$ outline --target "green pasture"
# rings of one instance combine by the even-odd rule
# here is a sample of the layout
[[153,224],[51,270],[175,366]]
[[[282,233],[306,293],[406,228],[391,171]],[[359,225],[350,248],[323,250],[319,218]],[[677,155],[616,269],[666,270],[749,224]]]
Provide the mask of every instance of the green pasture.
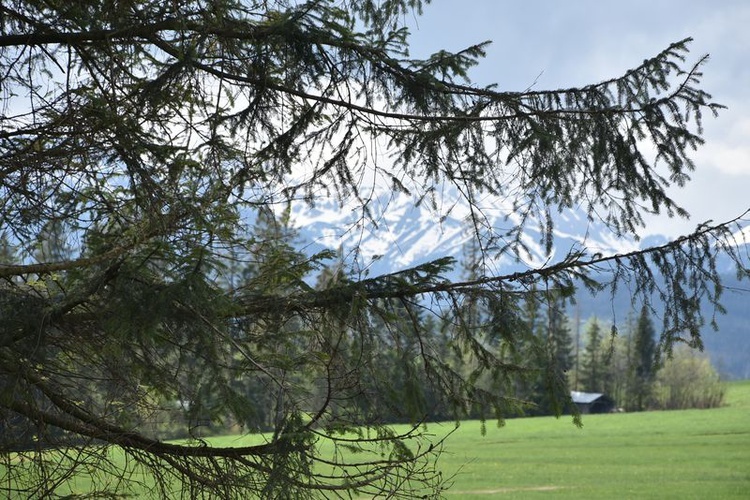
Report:
[[[591,415],[584,417],[583,428],[576,427],[568,416],[558,419],[547,417],[511,419],[501,429],[488,422],[486,435],[482,436],[480,422],[465,422],[448,437],[438,465],[445,477],[452,477],[452,486],[445,494],[450,499],[525,498],[660,498],[701,499],[750,498],[750,381],[730,383],[725,407],[719,409]],[[93,486],[89,479],[80,476],[66,486],[57,493],[84,493]],[[209,439],[217,446],[247,445],[249,437],[227,436]],[[439,437],[455,429],[454,424],[429,424],[427,431]],[[101,450],[115,463],[118,459],[117,452]]]
[[[481,436],[478,422],[465,423],[448,439],[445,452],[440,460],[441,471],[449,475],[455,474],[454,484],[446,495],[449,499],[514,498],[661,498],[699,499],[750,498],[750,381],[730,384],[725,407],[717,409],[613,414],[584,416],[583,428],[576,428],[568,418],[529,418],[508,420],[504,428],[488,427],[486,435]],[[430,431],[440,433],[434,425]]]

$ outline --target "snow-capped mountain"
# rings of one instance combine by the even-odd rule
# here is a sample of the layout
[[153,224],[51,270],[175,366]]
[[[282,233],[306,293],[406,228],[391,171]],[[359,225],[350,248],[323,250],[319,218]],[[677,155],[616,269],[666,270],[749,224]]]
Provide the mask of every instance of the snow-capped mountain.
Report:
[[[365,270],[372,276],[408,268],[446,256],[454,256],[459,263],[468,242],[476,236],[468,209],[455,204],[444,210],[428,207],[426,203],[416,204],[413,198],[404,194],[375,197],[368,207],[369,213],[334,204],[318,204],[313,208],[303,204],[295,206],[292,213],[292,224],[298,229],[301,241],[312,249],[341,249],[345,257],[356,269]],[[589,221],[584,214],[565,213],[555,221],[553,255],[546,255],[538,224],[532,221],[527,221],[522,240],[526,248],[520,264],[512,255],[499,256],[493,263],[494,271],[500,273],[512,272],[522,267],[534,267],[552,263],[563,258],[573,249],[587,249],[590,253],[613,254],[633,251],[640,246],[637,241],[616,236],[602,224]],[[484,236],[505,234],[519,220],[507,210],[502,210],[500,202],[493,204],[485,202],[489,209],[483,210],[479,235]]]

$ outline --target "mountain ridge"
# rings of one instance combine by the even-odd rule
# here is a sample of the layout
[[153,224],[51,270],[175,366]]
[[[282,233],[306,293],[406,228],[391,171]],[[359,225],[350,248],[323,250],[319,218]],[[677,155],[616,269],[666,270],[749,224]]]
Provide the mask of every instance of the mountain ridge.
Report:
[[[293,207],[290,220],[306,250],[339,249],[354,272],[364,276],[377,276],[416,266],[446,256],[453,256],[458,263],[449,279],[460,280],[462,271],[461,264],[466,245],[473,235],[466,214],[454,209],[443,214],[422,204],[417,204],[407,195],[391,195],[375,204],[369,216],[349,210],[343,205],[318,203],[312,208],[303,204]],[[593,254],[612,255],[662,245],[671,241],[667,236],[652,234],[640,240],[619,237],[597,222],[593,222],[583,215],[568,211],[554,221],[554,244],[551,255],[546,254],[540,232],[531,223],[524,231],[524,243],[529,249],[527,262],[518,262],[508,255],[490,262],[494,274],[506,274],[559,261],[574,249],[584,249]],[[742,341],[750,337],[750,314],[739,291],[724,294],[724,304],[728,313],[716,316],[720,332],[715,332],[708,326],[704,327],[702,334],[708,354],[728,379],[750,378],[750,343]],[[614,299],[607,297],[579,296],[579,313],[583,320],[594,316],[603,321],[624,320],[631,311],[630,298],[622,296]],[[730,273],[733,263],[728,259],[719,259],[719,266],[729,290],[739,290],[743,287]],[[515,222],[500,210],[492,210],[484,221],[494,227],[505,227]],[[710,317],[713,311],[703,311]]]

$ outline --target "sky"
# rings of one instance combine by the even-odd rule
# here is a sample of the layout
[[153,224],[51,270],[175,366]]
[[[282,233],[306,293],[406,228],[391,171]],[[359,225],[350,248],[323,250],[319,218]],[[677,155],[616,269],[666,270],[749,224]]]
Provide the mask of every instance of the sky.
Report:
[[670,219],[665,216],[649,217],[643,236],[654,234],[673,236],[689,233],[700,223],[710,220],[717,222],[736,218],[750,208],[750,0],[632,0],[615,2],[607,0],[531,0],[517,1],[495,0],[433,0],[421,16],[405,19],[412,31],[411,57],[421,57],[442,49],[456,51],[483,41],[493,40],[486,57],[471,73],[472,82],[479,85],[498,84],[499,89],[523,90],[532,86],[538,90],[585,85],[620,75],[663,50],[670,44],[688,37],[693,37],[686,63],[696,63],[702,55],[711,54],[704,68],[703,89],[713,95],[713,101],[729,107],[716,118],[704,116],[704,137],[707,143],[694,154],[696,169],[688,186],[671,192],[672,198],[691,213],[691,220]]

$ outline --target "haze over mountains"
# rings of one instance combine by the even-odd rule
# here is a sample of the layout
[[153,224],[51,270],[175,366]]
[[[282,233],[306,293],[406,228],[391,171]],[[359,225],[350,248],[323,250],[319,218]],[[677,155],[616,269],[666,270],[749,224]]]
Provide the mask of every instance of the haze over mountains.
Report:
[[[454,207],[432,207],[425,203],[415,207],[413,197],[389,194],[374,198],[370,207],[373,221],[338,204],[317,204],[313,209],[300,204],[293,207],[292,224],[299,230],[299,242],[309,254],[325,248],[341,250],[344,258],[365,276],[375,276],[411,267],[449,255],[456,257],[457,265],[451,279],[461,279],[463,254],[471,234],[466,212]],[[591,252],[600,252],[605,255],[627,252],[668,242],[667,236],[652,235],[640,241],[618,238],[600,224],[588,221],[584,214],[564,213],[555,222],[555,244],[552,258],[547,257],[534,223],[528,223],[524,241],[530,252],[520,264],[508,256],[493,262],[493,274],[508,274],[524,268],[539,266],[561,260],[572,250],[585,246]],[[722,301],[728,312],[724,315],[717,315],[718,333],[708,325],[702,330],[705,347],[715,365],[725,377],[733,379],[750,379],[750,310],[747,306],[750,284],[737,281],[732,263],[727,259],[720,261],[720,270],[724,275],[726,289]],[[593,316],[606,323],[616,317],[620,330],[631,311],[631,298],[622,293],[613,302],[607,293],[593,298],[584,292],[578,300],[578,311],[569,311],[570,316],[579,315],[582,322]],[[499,208],[486,210],[487,223],[501,231],[514,223],[513,217],[504,217],[508,211]],[[705,312],[708,324],[714,312],[706,306]]]

